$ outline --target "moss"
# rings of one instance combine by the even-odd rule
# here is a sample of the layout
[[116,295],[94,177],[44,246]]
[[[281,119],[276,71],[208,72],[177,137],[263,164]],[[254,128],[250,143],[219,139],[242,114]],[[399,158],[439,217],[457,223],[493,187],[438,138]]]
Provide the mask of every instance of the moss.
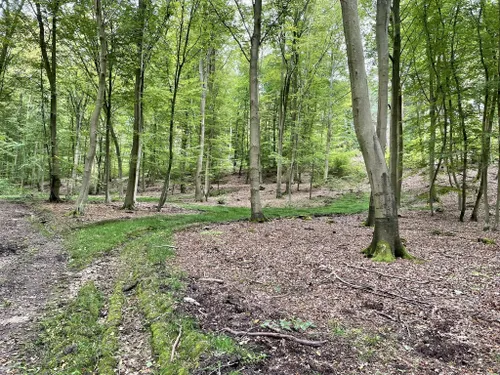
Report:
[[88,282],[81,287],[76,298],[66,307],[51,313],[52,315],[44,319],[40,325],[41,331],[36,343],[39,347],[39,355],[41,359],[41,367],[37,373],[51,375],[80,374],[83,369],[94,369],[98,358],[100,339],[104,328],[98,323],[99,315],[103,305],[103,299],[102,295],[93,282]]
[[122,308],[124,300],[123,289],[123,282],[118,282],[115,286],[114,291],[110,299],[106,324],[106,328],[101,341],[101,357],[99,361],[99,375],[115,375],[116,360],[115,356],[119,346],[118,339],[119,333],[118,328],[122,319]]
[[395,257],[393,253],[390,245],[388,242],[380,240],[381,241],[378,241],[375,249],[373,252],[372,256],[372,260],[376,262],[384,262],[389,263],[394,261]]

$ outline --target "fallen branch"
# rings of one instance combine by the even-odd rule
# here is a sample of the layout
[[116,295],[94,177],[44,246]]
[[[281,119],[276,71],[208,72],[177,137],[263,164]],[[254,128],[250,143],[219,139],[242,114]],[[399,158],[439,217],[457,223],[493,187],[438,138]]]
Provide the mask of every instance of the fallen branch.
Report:
[[171,355],[170,358],[170,362],[173,362],[175,357],[176,349],[179,344],[182,333],[182,327],[179,323],[179,332],[177,337],[172,347]]
[[351,287],[355,289],[362,290],[366,291],[372,294],[387,298],[388,297],[395,298],[399,298],[405,300],[414,304],[429,305],[429,303],[422,301],[415,300],[398,294],[383,290],[380,293],[374,290],[371,286],[365,285],[359,285],[353,284],[344,280],[337,275],[333,270],[329,276],[333,275],[338,280],[344,284]]
[[172,245],[155,245],[152,247],[159,248],[165,247],[175,249],[176,247]]
[[207,282],[211,282],[223,284],[224,282],[225,281],[221,279],[211,278],[199,278],[198,281]]
[[321,346],[328,341],[314,341],[302,339],[295,337],[291,335],[273,332],[258,332],[236,331],[229,328],[224,328],[223,331],[226,331],[234,335],[239,336],[259,336],[290,340],[298,343],[304,345],[315,347]]
[[[362,267],[358,266],[350,265],[344,262],[342,262],[342,264],[348,267],[368,272],[372,272],[384,277],[391,278],[399,279],[412,282],[419,284],[426,284],[430,283],[430,280],[423,281],[419,281],[415,280],[409,278],[396,275],[389,274],[383,273],[379,271]],[[433,281],[442,281],[439,279],[433,279]]]

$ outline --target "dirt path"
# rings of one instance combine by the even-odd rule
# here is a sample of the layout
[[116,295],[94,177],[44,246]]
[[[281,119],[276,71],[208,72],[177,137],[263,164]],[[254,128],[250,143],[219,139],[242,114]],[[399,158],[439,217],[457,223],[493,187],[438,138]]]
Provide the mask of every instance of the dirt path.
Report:
[[32,220],[39,220],[31,209],[23,204],[0,201],[0,338],[0,374],[17,374],[14,366],[21,358],[23,344],[32,338],[36,321],[40,317],[47,302],[56,291],[54,286],[68,277],[64,252],[61,239],[57,236],[49,238],[44,236],[32,225]]

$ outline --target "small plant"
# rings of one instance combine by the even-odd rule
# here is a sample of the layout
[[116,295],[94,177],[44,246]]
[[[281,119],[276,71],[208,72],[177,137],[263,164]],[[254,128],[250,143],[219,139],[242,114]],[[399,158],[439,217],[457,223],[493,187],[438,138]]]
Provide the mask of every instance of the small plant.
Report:
[[225,197],[220,197],[217,199],[217,203],[220,205],[224,205],[226,204],[226,200]]
[[480,242],[487,245],[495,245],[496,243],[497,242],[493,239],[487,238],[478,238],[478,242]]
[[299,318],[294,318],[290,320],[285,319],[281,319],[277,322],[278,321],[268,320],[264,321],[261,325],[261,327],[266,328],[273,330],[280,330],[291,331],[304,332],[308,329],[317,327],[312,322],[308,321],[304,321]]

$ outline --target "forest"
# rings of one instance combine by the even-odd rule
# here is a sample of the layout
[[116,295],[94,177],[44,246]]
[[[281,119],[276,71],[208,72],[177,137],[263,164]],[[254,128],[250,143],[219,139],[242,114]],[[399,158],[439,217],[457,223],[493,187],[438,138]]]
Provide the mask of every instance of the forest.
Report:
[[500,374],[500,161],[500,0],[121,0],[0,0],[0,336],[0,373],[15,374],[484,374]]

